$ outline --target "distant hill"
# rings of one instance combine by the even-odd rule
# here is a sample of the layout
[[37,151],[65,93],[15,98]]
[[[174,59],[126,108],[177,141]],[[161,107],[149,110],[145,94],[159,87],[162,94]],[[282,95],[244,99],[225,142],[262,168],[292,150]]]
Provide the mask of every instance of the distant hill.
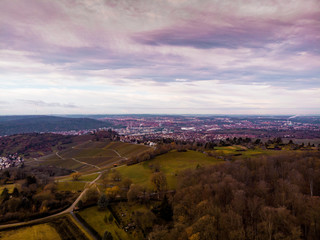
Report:
[[30,156],[35,157],[41,156],[46,154],[52,152],[52,148],[59,145],[68,144],[73,142],[73,139],[77,136],[65,136],[57,134],[49,133],[42,134],[36,133],[28,133],[26,134],[18,134],[0,138],[0,155],[6,156],[10,154],[14,154],[16,153],[20,155]]
[[51,116],[0,116],[0,136],[16,134],[24,133],[41,132],[48,132],[67,131],[74,130],[95,129],[105,127],[109,127],[113,126],[110,123],[88,118],[71,118]]

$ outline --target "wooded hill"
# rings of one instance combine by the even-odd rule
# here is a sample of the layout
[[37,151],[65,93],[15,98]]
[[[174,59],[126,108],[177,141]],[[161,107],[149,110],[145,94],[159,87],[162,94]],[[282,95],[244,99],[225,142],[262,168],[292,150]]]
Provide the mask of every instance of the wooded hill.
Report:
[[102,128],[106,127],[110,127],[111,125],[110,123],[88,118],[72,118],[49,116],[4,116],[0,118],[0,136],[16,134],[38,132],[52,132],[77,130],[94,129]]

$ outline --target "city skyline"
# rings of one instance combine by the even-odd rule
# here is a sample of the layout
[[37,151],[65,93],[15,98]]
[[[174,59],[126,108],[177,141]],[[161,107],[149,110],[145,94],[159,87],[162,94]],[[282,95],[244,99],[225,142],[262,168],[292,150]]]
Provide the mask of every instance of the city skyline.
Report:
[[199,1],[193,0],[141,1],[101,1],[75,1],[3,0],[0,4],[0,115],[45,114],[246,114],[272,114],[277,115],[320,114],[320,1],[314,0],[267,1]]

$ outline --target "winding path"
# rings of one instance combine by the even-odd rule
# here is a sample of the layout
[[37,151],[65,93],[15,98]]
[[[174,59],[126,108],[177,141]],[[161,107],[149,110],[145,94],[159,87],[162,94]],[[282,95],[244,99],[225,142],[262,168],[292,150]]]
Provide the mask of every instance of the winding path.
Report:
[[[40,218],[33,220],[24,222],[14,223],[10,224],[0,225],[0,230],[9,228],[27,225],[38,223],[52,219],[58,216],[64,215],[65,214],[72,213],[74,209],[77,204],[81,199],[87,191],[95,182],[99,180],[103,172],[99,172],[99,175],[94,180],[90,182],[73,203],[73,204],[66,209],[60,212],[46,217]],[[75,215],[70,214],[73,216]]]

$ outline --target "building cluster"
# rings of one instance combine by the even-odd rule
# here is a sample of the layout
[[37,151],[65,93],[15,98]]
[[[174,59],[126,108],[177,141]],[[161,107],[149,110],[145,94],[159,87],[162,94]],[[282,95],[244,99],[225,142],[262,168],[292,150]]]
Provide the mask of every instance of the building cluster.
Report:
[[[89,129],[89,130],[87,129],[83,129],[85,130],[75,130],[65,131],[61,131],[51,132],[55,134],[66,135],[64,136],[71,135],[77,136],[80,135],[91,134],[95,132],[96,130]],[[100,130],[104,130],[106,129],[102,129]]]
[[86,129],[78,130],[62,131],[58,131],[52,132],[50,133],[63,135],[67,136],[70,135],[77,136],[89,134],[93,134],[97,132],[98,131],[106,131],[110,129],[111,128],[102,127],[104,128],[92,129]]
[[6,157],[1,157],[0,155],[0,170],[1,170],[12,167],[20,167],[24,165],[24,159],[16,154],[13,154]]
[[193,141],[204,141],[220,140],[228,138],[240,137],[245,138],[270,138],[274,137],[291,138],[315,138],[320,137],[320,124],[312,123],[299,122],[284,118],[260,117],[214,117],[192,116],[149,116],[143,117],[126,116],[122,117],[105,118],[116,126],[125,126],[125,127],[114,129],[113,130],[118,132],[122,141],[127,142],[132,142],[149,140],[163,138],[171,138],[176,140]]

